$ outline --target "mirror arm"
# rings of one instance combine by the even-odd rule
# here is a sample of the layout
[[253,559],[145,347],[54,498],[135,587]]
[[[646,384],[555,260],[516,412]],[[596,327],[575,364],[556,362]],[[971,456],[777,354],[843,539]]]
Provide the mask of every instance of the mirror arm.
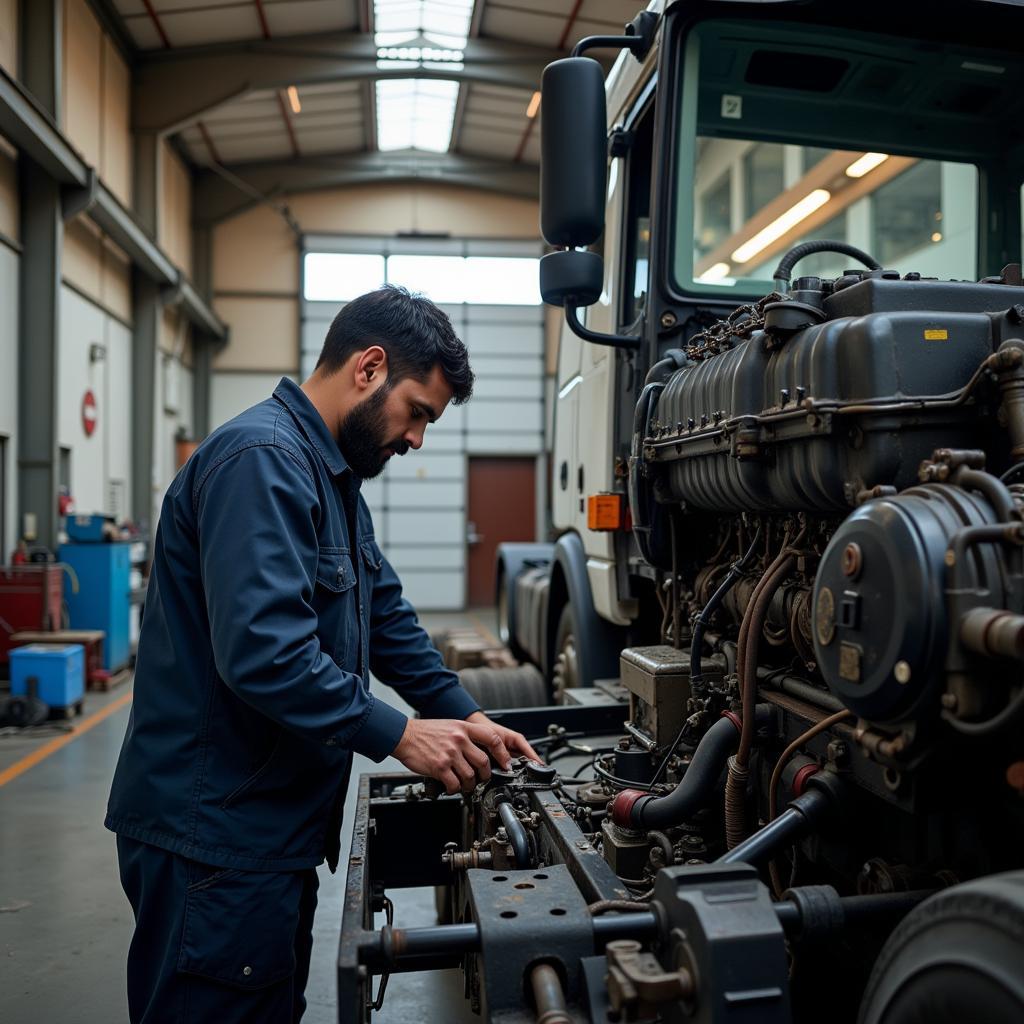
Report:
[[583,340],[596,344],[619,348],[632,349],[639,349],[641,342],[641,336],[614,334],[605,334],[592,331],[585,327],[578,318],[576,306],[572,299],[568,299],[564,306],[565,320],[571,331]]
[[626,34],[620,36],[600,35],[585,37],[578,42],[570,55],[577,58],[588,50],[595,49],[628,49],[640,62],[644,59],[652,46],[658,22],[658,15],[644,10],[626,26]]

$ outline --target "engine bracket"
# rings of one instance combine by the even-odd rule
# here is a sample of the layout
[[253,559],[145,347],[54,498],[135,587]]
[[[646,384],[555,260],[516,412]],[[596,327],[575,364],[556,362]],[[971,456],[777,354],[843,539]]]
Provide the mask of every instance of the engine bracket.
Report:
[[666,971],[686,970],[698,985],[693,997],[661,1006],[664,1021],[673,1024],[791,1024],[788,967],[784,933],[767,888],[759,879],[756,869],[748,864],[687,866],[662,869],[656,878],[654,898],[671,939],[659,956]]
[[[539,963],[549,963],[558,970],[569,1005],[585,999],[586,986],[581,969],[581,960],[594,954],[593,918],[566,865],[556,864],[529,870],[490,871],[473,869],[466,872],[473,919],[479,923],[481,940],[477,976],[482,982],[482,1009],[485,1019],[501,1014],[501,1020],[517,1020],[524,1010],[524,994],[528,969]],[[521,1019],[533,1021],[534,1016],[528,1013]]]

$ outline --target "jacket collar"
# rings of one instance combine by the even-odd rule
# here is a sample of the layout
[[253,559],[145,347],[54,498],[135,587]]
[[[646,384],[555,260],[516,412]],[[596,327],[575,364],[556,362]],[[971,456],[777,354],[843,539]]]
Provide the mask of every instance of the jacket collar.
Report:
[[337,443],[318,411],[297,383],[289,378],[282,378],[272,396],[282,403],[289,411],[304,434],[317,451],[332,474],[338,476],[346,472],[350,468],[341,453]]

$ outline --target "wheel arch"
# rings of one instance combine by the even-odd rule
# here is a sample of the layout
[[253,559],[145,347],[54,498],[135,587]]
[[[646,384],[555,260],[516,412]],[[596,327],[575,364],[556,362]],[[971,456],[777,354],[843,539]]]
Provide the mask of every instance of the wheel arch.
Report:
[[554,650],[559,619],[566,603],[572,608],[581,686],[592,686],[595,680],[618,677],[620,652],[625,642],[625,632],[622,628],[602,619],[595,610],[586,564],[586,555],[580,535],[568,531],[555,542],[545,630],[548,674],[553,670],[558,651]]

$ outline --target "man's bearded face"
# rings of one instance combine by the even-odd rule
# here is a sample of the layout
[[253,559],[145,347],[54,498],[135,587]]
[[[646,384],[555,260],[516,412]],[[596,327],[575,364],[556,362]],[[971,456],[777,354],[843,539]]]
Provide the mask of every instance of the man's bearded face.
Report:
[[339,448],[352,471],[363,480],[372,479],[381,473],[392,454],[405,455],[410,445],[400,437],[389,439],[388,415],[386,409],[387,401],[393,389],[390,381],[352,409],[343,420],[340,429]]

